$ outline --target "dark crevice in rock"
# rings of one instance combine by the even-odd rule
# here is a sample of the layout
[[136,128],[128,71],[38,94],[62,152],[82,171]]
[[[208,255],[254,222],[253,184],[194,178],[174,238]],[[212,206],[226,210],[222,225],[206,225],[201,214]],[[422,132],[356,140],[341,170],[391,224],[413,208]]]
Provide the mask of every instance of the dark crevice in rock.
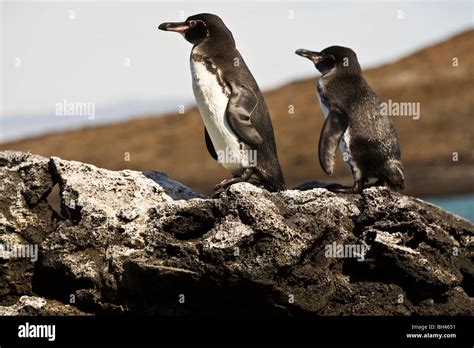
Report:
[[204,275],[198,279],[186,274],[181,275],[173,274],[159,274],[152,270],[144,269],[130,262],[125,269],[123,286],[120,290],[120,302],[125,303],[131,314],[140,314],[164,317],[211,318],[227,318],[232,319],[237,317],[244,318],[283,318],[285,311],[276,307],[271,295],[271,287],[237,277],[227,280],[222,273]]
[[173,216],[168,218],[163,224],[163,230],[168,233],[172,234],[177,240],[184,240],[195,239],[201,237],[214,227],[215,221],[213,213],[211,209],[188,209],[179,211]]
[[400,264],[396,265],[398,261],[379,253],[378,254],[368,253],[364,262],[359,262],[355,259],[344,259],[343,264],[343,274],[350,276],[350,282],[372,282],[388,284],[394,284],[400,286],[405,292],[410,300],[416,304],[427,298],[433,298],[438,297],[444,292],[450,288],[450,284],[428,283],[422,276],[418,277],[407,273]]
[[462,256],[460,261],[461,265],[460,271],[463,277],[463,279],[460,285],[465,291],[469,297],[474,297],[474,262],[473,257],[466,256]]
[[367,203],[367,199],[365,195],[361,195],[361,199],[356,203],[357,207],[359,210],[359,215],[352,217],[353,227],[353,234],[358,237],[362,236],[362,233],[366,227],[371,226],[377,221],[377,217],[367,217],[366,214]]
[[372,258],[371,256],[366,256],[366,262],[359,262],[355,259],[344,259],[342,272],[350,277],[351,283],[363,283],[367,282],[378,283],[383,283],[388,285],[393,284],[400,286],[412,302],[419,302],[426,298],[432,297],[434,293],[430,292],[426,293],[418,290],[416,283],[406,277],[401,270],[394,266],[391,260],[381,257]]
[[252,226],[251,225],[255,224],[256,220],[254,216],[250,213],[244,209],[241,209],[239,206],[237,209],[237,213],[240,220],[243,224]]
[[411,233],[411,238],[405,245],[413,249],[417,249],[420,244],[420,243],[428,241],[427,240],[427,238],[426,231],[421,231],[418,233]]
[[50,267],[44,267],[41,262],[41,257],[36,264],[34,274],[32,280],[32,288],[34,293],[43,297],[56,300],[69,305],[71,299],[71,295],[74,295],[77,289],[94,288],[94,283],[88,279],[78,279],[73,276],[63,267],[54,268]]
[[22,191],[22,194],[29,207],[33,209],[41,202],[46,201],[46,197],[50,194],[51,190],[55,183],[54,178],[49,171],[46,163],[31,163],[33,164],[23,165],[18,169],[18,173],[26,189]]
[[60,209],[61,215],[66,220],[70,221],[73,226],[78,226],[83,218],[81,213],[83,207],[76,203],[78,202],[79,193],[75,191],[71,190],[68,192],[68,196],[69,201],[75,201],[74,208],[71,208],[66,205],[63,195],[63,189],[60,183],[61,207],[61,211]]

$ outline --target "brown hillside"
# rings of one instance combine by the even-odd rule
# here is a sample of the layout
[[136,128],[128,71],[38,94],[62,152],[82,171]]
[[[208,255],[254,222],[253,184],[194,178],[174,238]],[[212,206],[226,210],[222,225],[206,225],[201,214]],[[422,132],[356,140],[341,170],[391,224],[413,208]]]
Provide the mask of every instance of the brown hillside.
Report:
[[[407,193],[422,195],[451,193],[472,192],[474,160],[473,142],[474,90],[474,30],[470,30],[433,46],[421,50],[398,61],[365,71],[365,76],[382,101],[421,102],[421,117],[418,121],[407,117],[394,117],[402,148],[402,157],[407,173]],[[202,121],[196,108],[192,108],[183,115],[178,114],[138,119],[124,123],[66,132],[8,143],[0,144],[0,149],[11,149],[28,151],[45,156],[58,156],[65,159],[82,161],[110,169],[161,170],[189,186],[203,192],[208,192],[217,183],[228,176],[227,172],[207,154],[204,142]],[[293,82],[265,94],[274,125],[280,161],[289,187],[311,180],[351,182],[348,170],[339,155],[334,178],[330,178],[321,171],[317,158],[317,145],[323,117],[315,96],[315,86],[317,75],[316,71],[310,79]],[[295,55],[295,64],[310,64]],[[459,153],[459,162],[452,162],[453,151]],[[459,60],[459,67],[453,67],[452,62],[455,57]],[[130,161],[124,161],[125,152],[130,152]],[[288,112],[290,104],[294,106],[294,115]]]

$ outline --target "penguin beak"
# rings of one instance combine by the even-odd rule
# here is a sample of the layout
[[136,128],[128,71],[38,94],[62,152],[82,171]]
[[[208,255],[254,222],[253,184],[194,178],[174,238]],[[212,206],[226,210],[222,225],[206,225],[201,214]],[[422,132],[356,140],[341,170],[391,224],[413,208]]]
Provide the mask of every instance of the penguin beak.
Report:
[[309,59],[310,60],[316,63],[316,62],[320,61],[323,57],[323,53],[319,52],[310,51],[305,49],[299,49],[295,51],[296,54]]
[[172,31],[177,32],[183,34],[189,29],[189,25],[185,22],[167,22],[159,25],[158,29],[166,31]]

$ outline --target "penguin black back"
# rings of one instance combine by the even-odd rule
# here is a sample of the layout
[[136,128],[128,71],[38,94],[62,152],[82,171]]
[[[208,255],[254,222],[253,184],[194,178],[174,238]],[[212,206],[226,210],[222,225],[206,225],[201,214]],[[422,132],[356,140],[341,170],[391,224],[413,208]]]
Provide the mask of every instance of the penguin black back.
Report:
[[331,46],[320,52],[316,52],[300,49],[295,53],[311,60],[322,75],[318,82],[317,89],[318,96],[326,119],[321,133],[319,145],[319,157],[322,168],[327,174],[332,174],[335,162],[335,152],[339,144],[352,172],[355,182],[353,191],[360,192],[365,182],[371,178],[375,178],[395,189],[402,189],[404,185],[404,175],[398,139],[394,126],[389,116],[380,114],[380,103],[378,98],[362,75],[362,71],[355,52],[349,48],[338,46]]
[[[233,35],[218,16],[205,13],[192,16],[182,23],[163,23],[159,28],[164,30],[181,32],[185,39],[193,44],[193,48],[191,52],[191,68],[193,75],[193,87],[198,105],[206,127],[206,144],[211,155],[217,159],[217,153],[222,150],[225,144],[233,144],[231,137],[235,135],[241,145],[257,152],[257,164],[251,171],[254,179],[258,176],[258,181],[271,190],[281,190],[285,188],[283,176],[277,155],[273,129],[267,107],[262,94],[256,82],[235,45]],[[224,184],[248,180],[248,171],[229,167],[234,177]],[[219,123],[223,100],[228,100],[225,113],[224,124]],[[215,90],[210,90],[209,84],[213,84],[215,78],[221,90],[217,95]],[[228,135],[229,130],[233,135]]]

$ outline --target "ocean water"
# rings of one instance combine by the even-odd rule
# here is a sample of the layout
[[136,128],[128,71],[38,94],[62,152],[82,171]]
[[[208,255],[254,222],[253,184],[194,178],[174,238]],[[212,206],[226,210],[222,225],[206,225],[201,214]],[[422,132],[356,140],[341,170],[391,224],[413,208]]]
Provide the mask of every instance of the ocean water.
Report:
[[425,198],[423,199],[442,208],[450,212],[454,213],[467,219],[474,222],[474,194],[467,195],[455,196],[443,198]]

